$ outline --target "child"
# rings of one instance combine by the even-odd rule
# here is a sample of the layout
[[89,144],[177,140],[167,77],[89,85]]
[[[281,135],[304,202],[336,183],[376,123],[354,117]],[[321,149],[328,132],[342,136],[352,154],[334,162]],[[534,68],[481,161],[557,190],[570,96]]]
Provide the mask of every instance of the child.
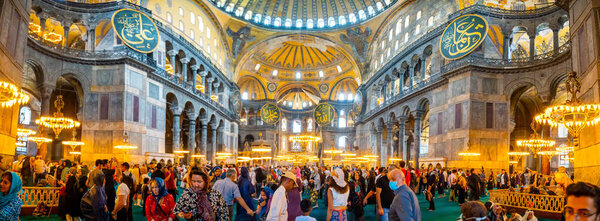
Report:
[[[147,177],[146,176],[143,180],[142,191],[142,195],[143,207],[141,208],[146,208],[146,199],[151,193],[150,186],[149,188],[149,183],[150,179]],[[145,213],[141,213],[144,215],[145,217]]]
[[301,216],[296,217],[296,221],[316,221],[316,219],[312,217],[309,216],[309,215],[312,210],[313,209],[311,200],[309,199],[303,199],[300,204],[303,215]]
[[260,219],[262,221],[266,220],[270,206],[270,203],[272,196],[274,193],[272,189],[268,187],[264,187],[261,189],[259,202],[257,208],[256,213]]

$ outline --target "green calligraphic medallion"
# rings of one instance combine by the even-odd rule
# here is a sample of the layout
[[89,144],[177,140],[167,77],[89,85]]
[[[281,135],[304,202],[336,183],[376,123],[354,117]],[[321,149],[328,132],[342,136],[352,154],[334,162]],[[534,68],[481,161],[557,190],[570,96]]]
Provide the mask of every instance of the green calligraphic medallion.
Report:
[[335,117],[336,113],[334,108],[331,104],[327,103],[322,103],[318,105],[317,105],[313,113],[313,117],[315,120],[315,122],[322,126],[331,124],[331,123]]
[[160,40],[160,36],[157,27],[152,19],[145,14],[139,11],[131,9],[122,9],[117,11],[113,14],[112,21],[113,29],[119,38],[129,47],[141,53],[150,53],[156,49]]
[[279,121],[281,117],[281,113],[279,109],[276,104],[272,103],[265,103],[261,108],[261,117],[262,121],[268,124],[275,124]]
[[440,51],[443,57],[447,59],[453,60],[461,58],[472,52],[484,41],[488,31],[488,25],[486,20],[481,16],[473,14],[469,14],[458,17],[450,23],[443,33],[440,40]]
[[242,102],[240,98],[240,93],[239,91],[235,91],[231,96],[230,98],[230,102],[231,108],[235,113],[239,115],[241,114],[242,106],[243,106]]

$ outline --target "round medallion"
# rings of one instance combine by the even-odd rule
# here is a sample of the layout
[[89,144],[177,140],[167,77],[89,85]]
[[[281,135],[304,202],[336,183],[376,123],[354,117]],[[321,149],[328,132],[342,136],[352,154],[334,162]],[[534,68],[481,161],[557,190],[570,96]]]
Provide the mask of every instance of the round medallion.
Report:
[[160,40],[160,36],[157,27],[152,19],[145,14],[139,11],[131,9],[120,9],[114,13],[111,20],[114,31],[123,42],[125,44],[132,49],[141,53],[150,53],[156,49]]
[[453,60],[461,58],[472,52],[484,41],[488,31],[488,23],[482,16],[473,14],[468,14],[459,17],[452,21],[444,31],[440,39],[439,48],[440,48],[440,52],[445,59]]
[[273,92],[277,89],[277,85],[274,83],[269,83],[267,86],[267,88],[269,92]]
[[279,109],[275,103],[266,103],[260,108],[261,113],[260,113],[262,121],[268,124],[273,124],[277,123],[280,119],[281,115],[281,113]]
[[322,103],[318,105],[317,106],[313,113],[313,117],[315,120],[315,122],[322,126],[326,125],[331,124],[331,123],[335,117],[336,113],[334,108],[331,104],[327,103]]
[[319,91],[322,93],[326,93],[328,91],[329,87],[327,84],[320,84],[319,87]]

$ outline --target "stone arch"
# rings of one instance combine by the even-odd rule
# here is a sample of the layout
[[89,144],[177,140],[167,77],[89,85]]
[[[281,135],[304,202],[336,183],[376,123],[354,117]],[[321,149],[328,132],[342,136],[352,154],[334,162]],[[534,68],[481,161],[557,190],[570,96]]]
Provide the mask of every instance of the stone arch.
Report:
[[408,105],[404,105],[401,110],[401,116],[407,117],[409,116],[411,111],[409,106]]
[[418,103],[416,109],[419,111],[427,111],[429,110],[429,106],[430,102],[428,98],[421,98]]

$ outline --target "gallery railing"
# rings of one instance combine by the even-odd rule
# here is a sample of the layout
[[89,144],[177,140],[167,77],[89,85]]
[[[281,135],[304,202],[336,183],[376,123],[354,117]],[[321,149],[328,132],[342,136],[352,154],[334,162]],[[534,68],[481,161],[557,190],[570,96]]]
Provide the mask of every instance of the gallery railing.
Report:
[[534,194],[521,193],[515,192],[511,192],[507,190],[489,190],[490,195],[489,202],[494,202],[506,207],[511,207],[515,208],[532,210],[536,211],[552,213],[561,213],[565,203],[565,199],[564,196],[557,196]]
[[21,191],[19,192],[19,196],[23,203],[22,207],[36,207],[39,203],[43,202],[45,204],[49,206],[54,207],[58,206],[59,198],[59,192],[60,188],[56,187],[23,187]]

